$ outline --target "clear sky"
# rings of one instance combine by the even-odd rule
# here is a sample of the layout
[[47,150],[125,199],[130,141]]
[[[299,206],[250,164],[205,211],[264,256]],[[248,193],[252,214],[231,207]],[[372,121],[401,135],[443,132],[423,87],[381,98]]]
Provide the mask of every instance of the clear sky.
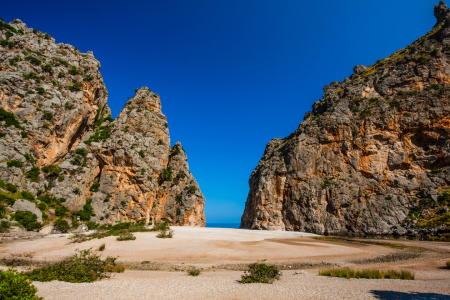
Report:
[[439,0],[342,0],[280,0],[159,0],[137,1],[95,0],[87,1],[23,0],[19,1],[3,1],[0,16],[7,22],[19,18],[30,27],[49,33],[57,42],[72,44],[83,52],[92,51],[102,65],[101,71],[109,94],[108,102],[115,118],[135,89],[146,85],[161,96],[163,112],[167,117],[173,145],[177,141],[181,141],[188,155],[190,168],[206,198],[206,222],[240,222],[248,192],[248,179],[263,153],[267,142],[274,137],[282,138],[294,131],[314,102],[322,98],[322,87],[332,81],[340,81],[352,74],[353,67],[358,64],[369,65],[408,45],[435,26],[433,7]]

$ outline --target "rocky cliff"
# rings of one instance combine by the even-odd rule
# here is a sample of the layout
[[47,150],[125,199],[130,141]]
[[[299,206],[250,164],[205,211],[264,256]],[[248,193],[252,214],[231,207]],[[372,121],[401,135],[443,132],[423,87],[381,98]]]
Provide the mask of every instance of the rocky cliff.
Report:
[[[14,185],[19,191],[31,194],[28,199],[39,204],[44,215],[44,220],[51,221],[57,208],[56,217],[81,216],[81,220],[112,223],[117,220],[129,221],[143,219],[150,221],[168,220],[171,224],[204,226],[204,198],[195,179],[189,171],[186,153],[179,142],[171,149],[167,119],[161,111],[160,97],[147,88],[136,89],[136,93],[114,121],[107,103],[108,94],[99,70],[101,65],[89,51],[85,55],[69,44],[55,44],[55,40],[48,34],[29,28],[18,19],[8,23],[0,22],[0,175],[4,189],[6,184]],[[1,189],[4,193],[16,191],[12,188],[8,191]],[[19,198],[11,194],[8,199]]]
[[263,156],[249,178],[250,190],[241,222],[241,228],[276,230],[295,230],[322,233],[402,234],[435,233],[448,231],[450,227],[450,215],[447,208],[449,197],[447,191],[450,180],[450,146],[449,142],[450,124],[450,11],[442,1],[433,10],[438,22],[433,29],[414,43],[369,67],[356,66],[351,77],[324,87],[323,99],[313,104],[313,112],[307,113],[297,129],[289,136],[283,139],[273,139],[267,145]]

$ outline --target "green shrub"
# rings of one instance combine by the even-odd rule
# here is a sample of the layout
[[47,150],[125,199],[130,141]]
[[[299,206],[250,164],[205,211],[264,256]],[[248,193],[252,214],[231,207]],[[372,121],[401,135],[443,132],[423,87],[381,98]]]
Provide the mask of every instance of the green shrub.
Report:
[[198,269],[194,267],[186,272],[189,274],[187,275],[192,276],[199,276],[201,273],[202,272]]
[[450,268],[450,260],[446,262],[447,268]]
[[440,88],[441,87],[437,84],[434,84],[430,85],[430,88],[434,90],[439,90]]
[[158,235],[155,237],[160,238],[172,238],[174,234],[173,230],[163,229],[162,229]]
[[36,58],[31,56],[28,56],[24,58],[29,61],[32,64],[37,65],[41,65],[41,61],[40,60]]
[[190,194],[195,194],[196,190],[196,187],[194,186],[190,186],[189,189]]
[[53,225],[55,230],[65,233],[69,231],[70,229],[70,227],[67,221],[65,220],[59,219],[55,221],[54,225]]
[[127,202],[126,204],[126,201],[121,201],[121,206],[124,206],[122,207],[126,206]]
[[72,75],[78,75],[82,73],[75,67],[73,65],[72,67],[69,71],[69,74]]
[[16,211],[13,218],[25,228],[28,230],[36,230],[41,228],[42,224],[37,222],[37,215],[29,211]]
[[37,208],[43,212],[44,211],[48,208],[47,207],[46,203],[42,202],[38,204]]
[[72,87],[71,85],[68,89],[73,92],[80,91],[81,91],[83,87],[83,83],[77,82],[78,81],[73,81]]
[[42,120],[52,121],[53,117],[54,116],[50,113],[44,113],[42,117]]
[[92,75],[87,75],[83,80],[83,81],[88,82],[92,81],[94,78]]
[[432,174],[438,174],[442,172],[442,170],[438,169],[433,169],[433,170],[429,172]]
[[69,65],[67,61],[60,59],[58,60],[60,64],[66,67],[70,66]]
[[21,133],[21,137],[24,138],[26,138],[28,135],[26,131],[22,131]]
[[19,161],[15,160],[11,160],[7,162],[7,166],[10,168],[11,167],[16,167],[20,168],[24,165]]
[[98,224],[94,222],[88,221],[90,222],[86,222],[88,223],[86,224],[89,230],[92,230],[98,228]]
[[98,251],[104,251],[106,247],[105,243],[104,243],[99,247]]
[[30,200],[31,201],[35,200],[35,198],[33,194],[27,191],[21,191],[21,195],[23,198],[24,199]]
[[[1,221],[0,224],[0,231],[1,233],[6,232],[11,228],[11,226],[10,222],[6,221]],[[6,211],[4,207],[2,206],[0,206],[0,216],[4,216],[4,212]],[[2,213],[3,210],[3,215]]]
[[94,193],[99,191],[100,183],[96,181],[96,182],[93,183],[90,188],[90,191],[94,192]]
[[126,231],[122,233],[117,237],[117,241],[118,241],[135,240],[136,238],[133,233],[129,232],[130,231]]
[[9,300],[14,300],[18,299],[25,300],[33,300],[44,299],[36,296],[37,289],[23,273],[20,273],[16,270],[12,269],[8,269],[7,271],[0,270],[0,299]]
[[61,217],[65,216],[65,215],[68,210],[65,206],[60,206],[55,209],[55,214],[57,217]]
[[13,206],[16,200],[13,198],[7,196],[3,194],[0,194],[0,201],[2,202],[6,202],[9,206]]
[[5,121],[5,127],[13,126],[19,129],[23,129],[19,124],[18,120],[15,118],[14,114],[6,111],[2,108],[0,108],[0,122],[3,121]]
[[140,157],[143,158],[145,157],[145,154],[143,150],[140,150],[139,153]]
[[12,193],[16,193],[17,191],[17,186],[13,184],[9,183],[8,182],[5,186],[6,190]]
[[157,145],[163,145],[164,144],[162,139],[159,139]]
[[275,281],[280,279],[281,273],[275,266],[270,266],[263,263],[254,263],[249,265],[249,270],[244,273],[241,277],[241,283],[271,283]]
[[50,64],[46,64],[46,65],[41,66],[42,71],[45,72],[50,73],[48,74],[53,74],[53,70]]
[[374,279],[393,279],[414,280],[414,274],[409,271],[404,270],[396,271],[395,270],[381,271],[377,269],[358,270],[347,268],[333,268],[331,269],[320,270],[319,273],[320,276],[326,276],[344,278],[350,279],[351,278],[356,278],[361,279],[359,278]]
[[162,182],[167,181],[171,181],[173,180],[172,175],[173,172],[171,168],[169,166],[167,169],[163,169],[161,172],[161,180]]
[[29,179],[34,182],[38,182],[39,181],[39,177],[40,173],[39,167],[35,166],[36,167],[32,167],[30,171],[26,173],[25,177]]
[[62,169],[56,165],[48,165],[50,166],[46,166],[42,167],[42,171],[45,173],[47,178],[53,179],[57,178],[60,173],[61,173]]
[[96,255],[91,249],[77,250],[76,254],[52,265],[38,268],[24,274],[33,281],[39,281],[44,282],[56,280],[75,283],[88,282],[93,282],[104,278],[109,277],[108,268],[116,266],[115,261],[118,258],[108,257],[104,260],[101,260],[99,255]]

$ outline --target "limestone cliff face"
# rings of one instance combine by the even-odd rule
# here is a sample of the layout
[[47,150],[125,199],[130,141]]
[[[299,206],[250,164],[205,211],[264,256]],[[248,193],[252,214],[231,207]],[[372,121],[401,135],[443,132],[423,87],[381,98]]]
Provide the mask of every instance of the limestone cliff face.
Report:
[[276,230],[295,230],[322,233],[364,233],[368,234],[417,232],[417,230],[439,226],[441,231],[450,228],[444,220],[448,212],[448,195],[445,190],[450,182],[450,146],[449,142],[450,124],[450,12],[442,2],[434,8],[438,23],[430,32],[405,48],[369,67],[355,66],[353,75],[342,82],[333,82],[324,88],[324,98],[314,104],[312,112],[307,113],[296,131],[284,139],[274,139],[267,144],[264,154],[249,180],[250,190],[241,222],[241,228]]
[[94,211],[90,221],[111,222],[118,220],[130,221],[143,218],[154,221],[167,220],[172,224],[204,226],[205,220],[203,212],[205,200],[195,179],[189,171],[186,155],[180,143],[171,148],[167,119],[161,111],[160,97],[146,88],[140,88],[115,120],[111,119],[111,112],[106,102],[108,94],[99,70],[100,65],[91,52],[81,53],[71,45],[57,44],[51,36],[30,28],[17,19],[10,23],[0,22],[0,106],[7,112],[11,112],[18,123],[10,125],[4,112],[0,118],[7,121],[0,122],[0,176],[6,182],[16,184],[20,190],[26,190],[34,194],[47,194],[62,200],[63,205],[74,211],[80,210],[89,198]]

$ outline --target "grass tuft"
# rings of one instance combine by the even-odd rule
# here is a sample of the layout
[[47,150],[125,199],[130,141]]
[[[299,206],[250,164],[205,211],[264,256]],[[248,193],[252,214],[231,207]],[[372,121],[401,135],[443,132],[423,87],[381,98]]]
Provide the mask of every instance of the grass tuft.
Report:
[[189,274],[187,275],[192,276],[199,276],[201,273],[202,272],[198,269],[194,267],[186,272]]
[[396,271],[394,270],[389,270],[385,271],[376,269],[369,269],[359,270],[348,268],[333,268],[329,269],[324,269],[319,271],[319,276],[326,276],[344,278],[351,279],[349,278],[354,278],[361,279],[359,278],[372,279],[395,279],[410,280],[414,280],[414,275],[412,272],[405,270]]
[[106,246],[104,242],[99,248],[98,251],[104,251]]

